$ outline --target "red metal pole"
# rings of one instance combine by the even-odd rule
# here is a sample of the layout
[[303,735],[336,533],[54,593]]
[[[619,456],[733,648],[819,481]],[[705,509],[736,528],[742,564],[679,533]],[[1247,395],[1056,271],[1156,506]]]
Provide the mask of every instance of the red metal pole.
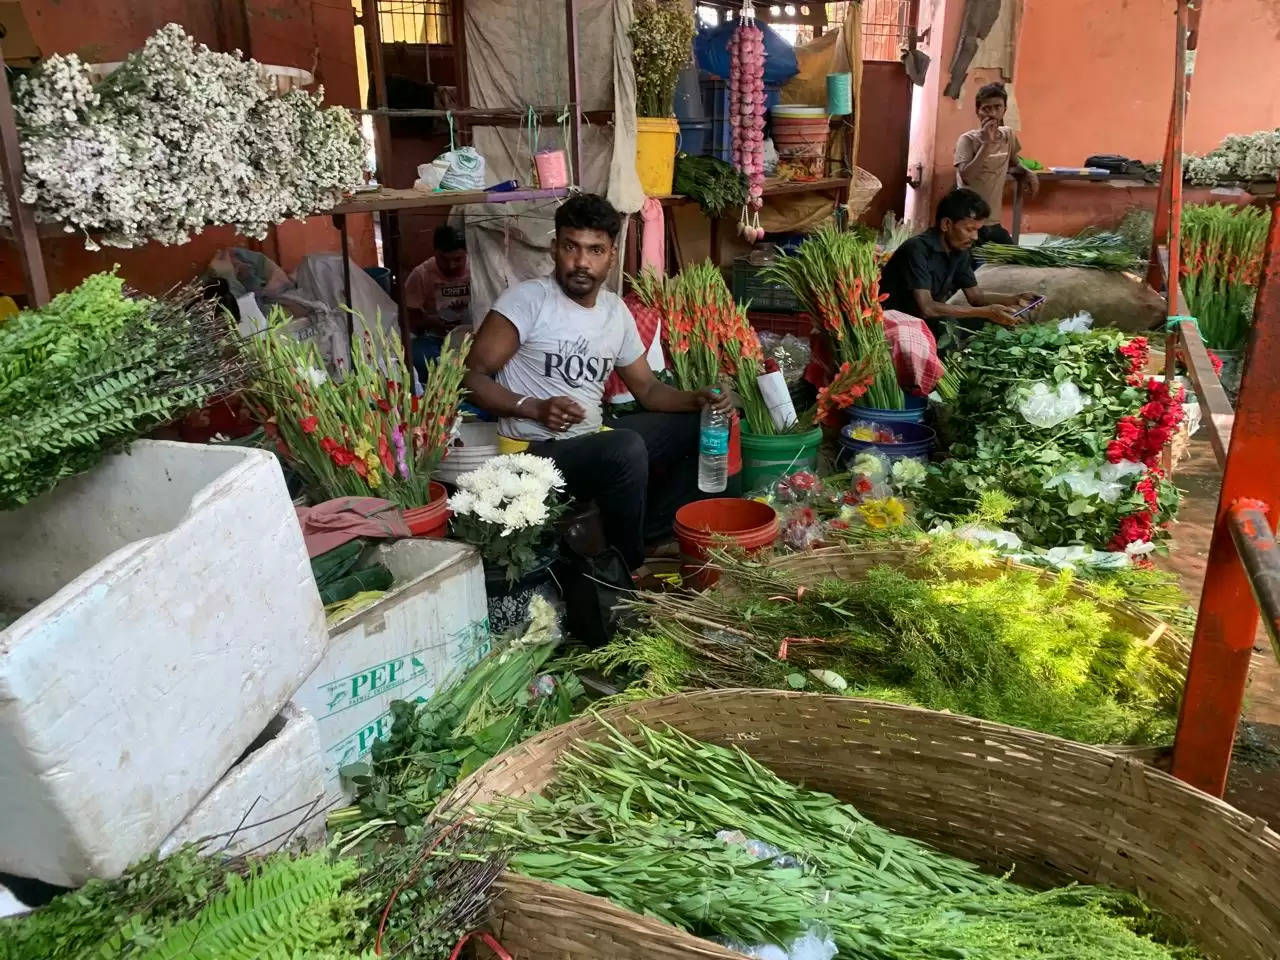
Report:
[[1269,522],[1275,528],[1275,505],[1280,503],[1280,472],[1277,468],[1277,453],[1280,449],[1280,419],[1274,415],[1280,404],[1280,201],[1272,202],[1272,219],[1245,366],[1206,573],[1173,756],[1173,774],[1203,791],[1219,796],[1224,792],[1238,719],[1240,715],[1259,615],[1246,569],[1234,544],[1230,525],[1232,508],[1247,500],[1256,511],[1259,500],[1274,505]]

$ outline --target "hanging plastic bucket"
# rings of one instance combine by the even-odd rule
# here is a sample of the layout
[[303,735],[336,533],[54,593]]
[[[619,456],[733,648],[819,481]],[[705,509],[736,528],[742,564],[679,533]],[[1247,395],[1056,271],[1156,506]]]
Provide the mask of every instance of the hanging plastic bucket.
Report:
[[743,430],[741,439],[743,461],[742,488],[746,493],[769,486],[779,478],[803,471],[813,471],[817,469],[819,448],[822,441],[822,428],[817,427],[807,432],[776,435],[756,435]]
[[449,519],[447,499],[449,493],[442,484],[432,481],[429,488],[431,499],[429,505],[404,511],[403,516],[413,537],[444,537]]
[[826,155],[830,126],[825,107],[778,106],[771,110],[771,121],[774,144],[778,152],[780,167],[785,166],[793,178],[808,179],[820,179],[825,175]]
[[677,137],[679,133],[679,122],[674,118],[653,118],[637,117],[636,122],[636,172],[644,192],[649,196],[662,196],[670,194],[673,186]]
[[711,548],[727,542],[750,553],[768,547],[776,541],[779,531],[777,514],[771,506],[754,500],[727,498],[701,500],[687,505],[677,512],[674,526],[683,561],[682,572],[689,583],[700,589],[712,586],[719,578],[719,572],[709,569],[706,564]]
[[891,463],[904,459],[912,459],[926,464],[936,441],[935,430],[920,423],[900,422],[886,426],[901,438],[899,442],[872,441],[856,439],[853,434],[860,421],[856,421],[842,428],[840,440],[841,451],[838,460],[838,465],[843,468],[861,453],[873,453]]
[[927,399],[913,396],[906,396],[904,409],[894,410],[862,406],[855,404],[847,410],[847,421],[865,420],[877,423],[892,424],[922,422],[927,404]]

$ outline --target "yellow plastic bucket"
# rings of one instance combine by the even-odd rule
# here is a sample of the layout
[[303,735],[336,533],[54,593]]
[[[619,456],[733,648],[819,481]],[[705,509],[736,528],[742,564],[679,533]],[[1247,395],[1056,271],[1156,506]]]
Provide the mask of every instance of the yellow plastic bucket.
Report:
[[636,121],[636,171],[641,185],[647,196],[661,196],[670,194],[673,186],[675,158],[679,124],[675,118],[650,118],[638,117]]

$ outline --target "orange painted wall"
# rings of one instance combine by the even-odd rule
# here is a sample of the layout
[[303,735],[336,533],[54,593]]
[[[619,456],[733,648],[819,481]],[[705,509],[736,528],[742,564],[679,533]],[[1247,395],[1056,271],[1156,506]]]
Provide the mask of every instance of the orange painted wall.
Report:
[[[139,47],[152,32],[169,22],[179,22],[193,37],[215,49],[238,47],[263,62],[299,67],[315,72],[329,103],[358,107],[359,98],[351,7],[336,0],[245,0],[243,18],[236,3],[215,4],[177,0],[138,0],[111,4],[82,0],[29,0],[22,5],[35,39],[43,54],[76,52],[89,62],[114,62]],[[306,253],[339,250],[339,235],[326,217],[282,224],[263,243],[239,237],[229,228],[212,228],[183,246],[166,247],[155,244],[132,250],[87,251],[76,237],[44,239],[42,245],[51,287],[55,292],[76,285],[88,274],[120,265],[122,274],[134,288],[156,294],[200,274],[219,248],[238,244],[262,250],[291,271]],[[372,218],[354,217],[350,219],[352,256],[364,265],[376,263]],[[0,240],[0,292],[22,292],[22,279],[14,246]]]
[[[1025,153],[1047,165],[1078,166],[1092,153],[1119,153],[1150,162],[1161,158],[1173,89],[1174,8],[1170,0],[1112,0],[1104,4],[1067,3],[1060,0],[1021,0],[1023,9],[1013,85],[1020,114],[1020,135]],[[1280,51],[1280,3],[1275,0],[1214,0],[1205,6],[1186,130],[1187,151],[1206,152],[1228,135],[1280,126],[1280,73],[1274,66]],[[959,102],[939,97],[938,80],[944,82],[963,16],[964,0],[938,0],[932,17],[925,0],[921,27],[934,27],[929,50],[934,59],[927,86],[918,92],[911,158],[924,164],[927,182],[920,191],[909,191],[908,207],[924,214],[953,183],[952,149],[959,134],[974,125],[972,96],[983,83],[999,78],[997,70],[972,70]],[[1023,224],[1025,231],[1072,233],[1086,226],[1114,225],[1130,207],[1154,208],[1156,190],[1075,183],[1052,185],[1026,208]],[[1231,199],[1198,191],[1187,200]]]

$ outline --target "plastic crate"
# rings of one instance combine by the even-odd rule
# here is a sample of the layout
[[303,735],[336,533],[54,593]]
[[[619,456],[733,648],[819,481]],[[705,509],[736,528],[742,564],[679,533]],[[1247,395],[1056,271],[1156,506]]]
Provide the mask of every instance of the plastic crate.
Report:
[[[729,94],[727,81],[705,72],[700,75],[705,116],[711,121],[711,128],[707,146],[706,154],[731,163],[731,131],[729,121]],[[776,85],[766,85],[766,103],[771,110],[780,100],[780,87]]]
[[782,336],[791,335],[802,338],[808,337],[812,332],[812,323],[809,315],[802,313],[771,313],[762,311],[750,310],[747,315],[751,326],[759,333],[772,333]]
[[791,291],[782,283],[766,281],[761,275],[767,267],[753,266],[745,255],[733,260],[731,289],[736,302],[742,305],[749,305],[752,311],[789,314],[801,312],[802,307]]

